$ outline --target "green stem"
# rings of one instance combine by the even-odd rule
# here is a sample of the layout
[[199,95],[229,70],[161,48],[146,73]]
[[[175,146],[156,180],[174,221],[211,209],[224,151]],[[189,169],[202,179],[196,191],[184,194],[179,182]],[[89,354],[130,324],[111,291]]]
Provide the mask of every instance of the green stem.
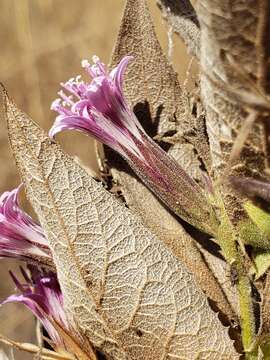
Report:
[[247,359],[253,359],[253,355],[252,348],[254,346],[256,333],[255,330],[255,320],[252,302],[251,291],[251,287],[249,279],[244,273],[239,279],[238,286],[238,293],[240,309],[241,318],[242,340],[244,349],[247,355],[246,356]]
[[239,251],[237,244],[235,231],[227,215],[223,206],[222,207],[221,224],[220,224],[217,237],[225,258],[230,265],[236,266],[238,278],[237,287],[239,301],[241,322],[242,340],[244,350],[246,354],[246,359],[251,360],[257,359],[257,351],[253,351],[256,336],[255,325],[255,315],[253,309],[250,280],[246,272],[243,260],[243,255]]

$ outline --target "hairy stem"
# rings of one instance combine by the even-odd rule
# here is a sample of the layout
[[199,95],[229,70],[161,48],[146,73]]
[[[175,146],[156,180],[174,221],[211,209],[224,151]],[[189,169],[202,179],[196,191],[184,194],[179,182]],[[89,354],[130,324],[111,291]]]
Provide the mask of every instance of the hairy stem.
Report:
[[226,213],[224,206],[220,206],[221,212],[221,222],[218,233],[218,241],[226,260],[231,266],[235,266],[238,278],[237,287],[239,302],[241,322],[242,340],[244,350],[246,354],[246,359],[250,360],[257,359],[256,355],[257,351],[252,352],[255,342],[256,333],[255,324],[255,315],[253,309],[253,305],[251,287],[250,281],[244,265],[243,256],[240,249],[237,245],[237,237],[234,229]]
[[253,359],[255,355],[252,350],[253,346],[254,346],[256,333],[255,330],[255,321],[252,303],[251,290],[250,282],[248,277],[246,274],[242,274],[239,279],[238,288],[239,304],[240,306],[241,318],[242,340],[244,349],[246,353],[246,359]]

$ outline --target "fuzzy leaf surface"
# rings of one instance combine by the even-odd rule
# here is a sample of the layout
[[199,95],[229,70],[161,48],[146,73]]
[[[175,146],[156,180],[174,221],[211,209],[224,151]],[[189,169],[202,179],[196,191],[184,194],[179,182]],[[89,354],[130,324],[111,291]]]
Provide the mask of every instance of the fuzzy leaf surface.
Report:
[[[117,64],[123,56],[129,54],[134,56],[134,61],[128,68],[125,75],[124,92],[127,99],[141,123],[151,137],[158,135],[159,139],[163,140],[168,134],[169,138],[172,130],[175,134],[175,142],[172,138],[171,143],[175,155],[179,160],[180,165],[187,171],[192,164],[192,173],[199,181],[201,177],[201,162],[206,159],[209,152],[207,140],[203,139],[205,132],[191,113],[191,106],[188,94],[182,91],[175,72],[165,56],[157,38],[149,10],[145,0],[127,0],[115,48],[112,57],[112,66]],[[204,164],[207,169],[209,164]]]
[[[234,141],[247,117],[247,109],[257,108],[259,106],[254,99],[259,98],[263,94],[268,94],[270,89],[269,40],[270,19],[269,14],[270,8],[268,0],[244,1],[239,0],[232,2],[225,0],[219,1],[204,0],[196,2],[196,8],[201,28],[201,51],[202,81],[201,85],[202,95],[207,112],[207,126],[214,169],[217,176],[225,166]],[[242,156],[237,163],[236,174],[245,174],[260,175],[265,166],[267,145],[265,141],[265,134],[266,128],[258,122],[250,129],[248,138],[242,152]]]
[[176,131],[183,136],[194,128],[194,123],[190,120],[191,112],[188,95],[182,91],[176,73],[168,61],[161,47],[155,32],[153,22],[147,4],[146,0],[127,0],[118,36],[112,58],[112,66],[116,65],[123,57],[128,54],[134,56],[134,61],[127,69],[125,76],[124,92],[127,99],[133,108],[136,115],[150,136],[163,135],[170,131]]
[[223,290],[222,286],[220,286],[205,260],[205,257],[201,255],[195,240],[187,233],[179,222],[145,186],[132,174],[118,170],[113,170],[114,178],[118,183],[126,185],[122,189],[126,204],[140,216],[144,224],[166,244],[172,252],[193,274],[197,283],[209,299],[210,298],[215,303],[217,307],[229,321],[236,317],[233,308]]
[[227,329],[222,326],[217,317],[208,306],[206,298],[197,287],[192,276],[161,242],[145,228],[139,218],[122,205],[73,160],[62,152],[58,145],[53,143],[40,128],[8,101],[8,126],[11,145],[30,200],[49,239],[64,297],[66,310],[93,344],[102,350],[111,359],[224,359],[235,359],[239,358],[228,335]]
[[200,32],[198,20],[196,14],[192,5],[190,1],[188,0],[177,1],[173,0],[157,0],[157,4],[160,8],[164,17],[172,27],[174,31],[181,37],[186,45],[189,52],[199,58],[200,52]]

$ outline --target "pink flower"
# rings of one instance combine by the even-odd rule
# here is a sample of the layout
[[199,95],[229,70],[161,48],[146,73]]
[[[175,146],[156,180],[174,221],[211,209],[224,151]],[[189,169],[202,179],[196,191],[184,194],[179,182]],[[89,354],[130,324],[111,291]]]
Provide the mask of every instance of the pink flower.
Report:
[[66,95],[62,90],[58,93],[60,97],[52,103],[51,108],[59,114],[49,134],[52,138],[60,131],[73,129],[81,131],[96,138],[116,151],[126,159],[132,168],[143,181],[168,207],[185,220],[207,232],[214,234],[217,225],[214,213],[203,191],[193,179],[180,167],[178,163],[159,147],[145,132],[133,112],[128,105],[123,93],[123,82],[125,69],[132,57],[126,56],[112,72],[107,72],[105,66],[97,57],[93,58],[93,66],[85,60],[81,63],[93,81],[85,82],[78,76],[61,85],[70,95]]
[[69,329],[69,324],[66,317],[63,306],[63,298],[57,278],[55,273],[51,272],[44,272],[35,267],[31,267],[32,279],[30,279],[26,272],[21,267],[21,272],[25,282],[21,283],[11,271],[10,273],[17,288],[22,294],[9,296],[1,305],[12,302],[20,302],[30,309],[33,313],[41,322],[56,346],[64,347],[63,340],[56,327],[56,324],[67,330]]
[[82,65],[93,79],[90,83],[83,82],[80,76],[71,79],[65,83],[61,84],[64,89],[70,93],[69,97],[62,90],[58,93],[61,98],[56,99],[52,104],[51,109],[59,113],[53,126],[50,131],[51,138],[60,131],[74,129],[88,133],[115,150],[125,157],[135,156],[140,157],[144,156],[140,152],[137,142],[142,141],[141,134],[143,130],[133,112],[131,112],[125,100],[122,90],[123,75],[128,62],[133,58],[127,55],[113,71],[107,73],[105,67],[97,57],[92,58],[95,64],[92,67],[86,60],[82,61]]
[[38,262],[44,265],[48,265],[52,264],[52,259],[47,240],[41,227],[26,213],[18,206],[18,197],[20,186],[11,191],[3,193],[0,198],[0,257],[4,257],[17,258],[24,261],[31,262]]

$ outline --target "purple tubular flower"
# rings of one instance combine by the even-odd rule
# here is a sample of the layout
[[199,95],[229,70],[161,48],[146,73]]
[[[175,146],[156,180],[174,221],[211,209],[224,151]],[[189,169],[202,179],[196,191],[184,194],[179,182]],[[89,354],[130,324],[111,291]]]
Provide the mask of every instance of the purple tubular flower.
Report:
[[59,284],[55,273],[51,272],[43,272],[34,266],[32,273],[32,281],[25,271],[21,267],[21,272],[26,283],[21,283],[11,271],[10,273],[17,289],[22,293],[18,295],[12,295],[5,300],[1,305],[12,302],[18,302],[22,303],[33,312],[34,315],[40,320],[56,347],[64,347],[63,339],[59,334],[55,325],[60,325],[63,329],[68,330],[69,326],[63,306],[63,299]]
[[176,161],[165,152],[146,134],[133,112],[128,105],[123,93],[123,82],[125,69],[132,57],[128,56],[124,57],[116,68],[109,73],[106,69],[104,64],[96,56],[92,59],[94,63],[92,67],[85,59],[82,64],[92,79],[89,83],[82,81],[80,75],[60,85],[70,94],[69,96],[62,90],[58,93],[60,97],[53,102],[51,108],[59,114],[49,134],[52,137],[64,130],[78,130],[90,135],[116,151],[127,160],[131,167],[151,190],[171,209],[181,217],[193,225],[211,234],[215,233],[217,225],[213,210],[202,190],[179,165]]
[[20,186],[9,192],[4,192],[0,198],[0,257],[4,257],[17,258],[24,261],[31,262],[38,262],[44,265],[52,265],[52,259],[47,240],[42,229],[38,224],[34,222],[32,218],[19,207],[18,201],[18,197]]

